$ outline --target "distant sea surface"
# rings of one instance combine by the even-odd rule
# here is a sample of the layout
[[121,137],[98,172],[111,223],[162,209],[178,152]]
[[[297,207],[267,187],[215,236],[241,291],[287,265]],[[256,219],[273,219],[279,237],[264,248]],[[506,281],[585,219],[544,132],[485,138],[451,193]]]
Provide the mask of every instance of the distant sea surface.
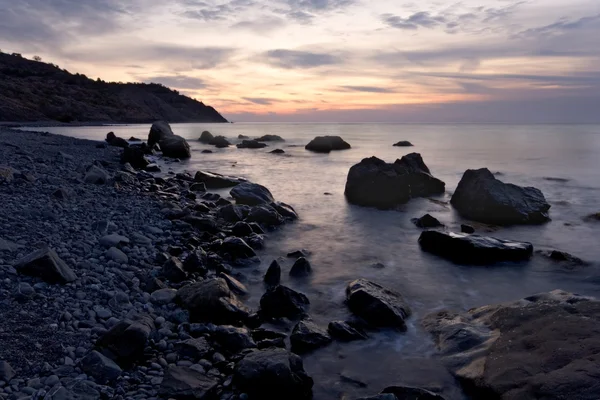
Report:
[[[456,385],[434,357],[435,349],[430,339],[419,326],[419,319],[428,313],[445,308],[461,310],[492,303],[516,300],[535,293],[559,288],[583,294],[600,296],[600,224],[585,222],[582,217],[600,211],[600,125],[411,125],[389,124],[172,124],[173,132],[188,139],[193,152],[191,160],[168,166],[175,172],[203,170],[242,176],[268,187],[277,199],[295,206],[301,220],[269,234],[259,268],[242,271],[248,276],[252,294],[248,302],[256,307],[262,291],[261,277],[271,261],[297,249],[308,249],[314,272],[309,281],[290,280],[286,273],[293,260],[283,259],[283,283],[307,294],[312,302],[310,313],[313,319],[325,327],[329,321],[350,317],[344,303],[346,283],[360,277],[371,279],[403,294],[414,310],[407,333],[380,332],[365,342],[332,345],[305,357],[305,366],[310,374],[316,376],[315,399],[336,399],[377,393],[387,385],[399,384],[441,388],[449,400],[463,398]],[[478,267],[459,266],[422,252],[417,243],[420,232],[409,220],[429,212],[452,230],[460,231],[460,224],[465,223],[447,203],[465,170],[487,167],[503,181],[541,189],[551,206],[551,222],[540,226],[520,226],[498,229],[472,223],[479,233],[502,238],[533,242],[535,249],[559,249],[591,262],[591,266],[568,270],[537,255],[528,263]],[[446,182],[446,194],[435,198],[442,203],[418,198],[395,211],[382,211],[350,205],[345,201],[344,188],[349,167],[366,157],[376,156],[390,163],[411,151],[420,153],[433,175]],[[230,148],[219,149],[199,143],[197,139],[204,130],[227,137],[235,144],[240,134],[252,137],[273,134],[282,136],[287,141],[258,150]],[[103,140],[109,130],[124,138],[134,136],[146,140],[150,125],[41,128],[37,129],[82,138]],[[306,151],[303,146],[318,135],[340,135],[353,146],[351,150],[319,155]],[[412,141],[414,148],[392,147],[399,140]],[[284,155],[268,154],[275,148],[286,150]],[[203,149],[212,149],[214,154],[200,154]],[[382,263],[386,268],[372,268],[374,263]]]

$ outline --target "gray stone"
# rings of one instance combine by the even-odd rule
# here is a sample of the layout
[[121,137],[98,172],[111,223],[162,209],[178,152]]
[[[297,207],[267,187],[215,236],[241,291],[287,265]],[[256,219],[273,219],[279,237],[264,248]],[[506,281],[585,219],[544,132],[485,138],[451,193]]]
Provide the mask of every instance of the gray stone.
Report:
[[121,264],[127,264],[129,260],[128,256],[116,247],[112,247],[106,251],[105,255],[108,259],[112,260]]
[[7,361],[0,361],[0,381],[8,382],[12,380],[15,376],[15,372]]
[[107,171],[97,166],[93,165],[86,173],[84,179],[85,183],[94,184],[107,184],[110,180],[110,176]]
[[99,244],[107,248],[122,246],[122,245],[126,245],[130,244],[130,239],[124,236],[123,236],[116,234],[112,234],[110,235],[106,235],[99,239]]
[[94,378],[99,383],[103,384],[114,381],[122,374],[122,370],[115,362],[96,351],[92,351],[80,361],[80,366],[83,371]]
[[359,279],[350,283],[346,289],[347,301],[348,306],[352,312],[374,326],[381,327],[394,327],[402,330],[406,330],[405,319],[411,315],[411,310],[402,296],[398,293],[385,288],[379,284],[363,279]]
[[191,399],[208,400],[214,398],[218,382],[213,378],[209,377],[202,373],[188,367],[172,366],[165,371],[164,378],[160,387],[159,393],[162,398],[185,399]]
[[69,268],[63,260],[59,258],[55,251],[49,248],[43,248],[28,255],[17,261],[14,267],[19,273],[40,278],[49,283],[67,283],[75,281],[77,278],[76,274]]

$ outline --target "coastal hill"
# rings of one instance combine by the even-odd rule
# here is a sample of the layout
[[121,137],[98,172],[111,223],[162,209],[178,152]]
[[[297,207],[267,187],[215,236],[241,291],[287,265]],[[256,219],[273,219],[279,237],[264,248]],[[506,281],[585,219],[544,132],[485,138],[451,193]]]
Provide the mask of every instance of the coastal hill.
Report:
[[81,74],[73,74],[54,65],[37,60],[29,60],[16,53],[8,54],[0,52],[0,121],[22,122],[45,121],[74,122],[105,122],[144,123],[160,119],[172,122],[228,122],[215,109],[201,102],[183,95],[160,84],[130,83],[115,83],[91,79]]

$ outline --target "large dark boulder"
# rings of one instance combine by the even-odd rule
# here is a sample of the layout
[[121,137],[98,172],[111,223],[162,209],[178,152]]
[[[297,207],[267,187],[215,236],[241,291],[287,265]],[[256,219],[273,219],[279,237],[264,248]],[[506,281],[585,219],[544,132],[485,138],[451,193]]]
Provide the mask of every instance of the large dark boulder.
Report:
[[218,209],[217,214],[218,217],[226,221],[231,223],[235,223],[243,220],[247,216],[250,211],[248,206],[230,204],[222,207]]
[[274,209],[282,216],[287,219],[291,221],[296,220],[299,218],[297,213],[293,207],[285,203],[281,202],[274,202],[269,205]]
[[217,136],[210,140],[208,144],[212,145],[218,148],[225,148],[231,145],[231,143],[223,136]]
[[273,260],[264,276],[263,280],[266,285],[271,286],[276,286],[280,284],[281,276],[281,267],[277,260]]
[[505,261],[517,261],[528,260],[531,256],[533,252],[533,247],[531,243],[503,240],[490,237],[460,233],[431,231],[424,231],[419,238],[419,244],[423,250],[440,256],[455,262],[465,264],[488,264]]
[[197,171],[194,177],[194,182],[200,182],[205,184],[207,189],[217,189],[233,187],[245,182],[247,181],[242,178],[222,175],[217,173],[205,171]]
[[233,381],[238,390],[250,394],[250,398],[263,399],[284,399],[299,400],[312,398],[312,392],[313,380],[306,373],[303,367],[302,359],[298,356],[283,349],[270,348],[263,350],[255,350],[246,355],[236,366]]
[[411,219],[411,223],[412,221],[417,227],[422,228],[431,228],[440,227],[444,226],[441,222],[434,217],[429,214],[425,214],[425,215],[419,218],[415,218]]
[[146,157],[144,148],[141,146],[130,146],[123,149],[121,156],[121,163],[129,163],[133,168],[138,169],[144,169],[150,164]]
[[591,400],[600,398],[600,386],[597,381],[600,368],[600,304],[598,300],[557,290],[552,292],[535,295],[512,303],[485,306],[462,313],[443,311],[426,316],[423,322],[424,329],[431,333],[447,368],[468,389],[470,397],[476,399],[500,399],[504,400],[533,399],[559,400],[566,399]]
[[221,252],[225,254],[229,258],[233,260],[240,259],[255,257],[256,255],[255,251],[242,239],[238,237],[232,236],[233,237],[228,237],[222,241],[220,248]]
[[173,132],[170,126],[167,122],[163,121],[157,121],[152,125],[149,133],[147,142],[149,147],[152,148],[162,140],[166,139],[168,137],[174,136]]
[[256,139],[256,141],[261,142],[281,142],[285,141],[283,138],[277,135],[267,134],[268,135],[264,135]]
[[308,352],[328,345],[332,340],[328,333],[323,329],[310,321],[300,321],[294,328],[290,337],[291,348],[293,352],[300,354]]
[[124,319],[115,325],[101,337],[96,341],[96,347],[98,351],[119,364],[122,367],[129,367],[143,357],[145,347],[151,332],[155,329],[153,320],[150,316],[144,315],[139,315],[132,318]]
[[276,226],[284,224],[285,222],[284,218],[273,208],[267,205],[259,205],[261,206],[256,206],[251,209],[246,219],[247,222],[261,224],[267,226]]
[[214,136],[208,131],[203,131],[199,139],[198,139],[200,142],[208,144],[209,143],[214,139]]
[[219,383],[214,377],[210,377],[203,373],[188,367],[170,365],[166,370],[159,391],[161,398],[168,399],[192,399],[207,400],[216,398],[217,387]]
[[480,222],[499,225],[530,224],[536,224],[545,222],[549,220],[548,212],[551,206],[546,201],[545,197],[539,189],[531,187],[522,187],[512,184],[507,184],[497,179],[488,169],[466,170],[458,186],[451,199],[451,205],[465,218]]
[[184,159],[191,158],[191,153],[190,146],[184,138],[176,135],[172,135],[165,138],[159,141],[159,145],[162,152],[165,157]]
[[256,348],[256,344],[253,338],[252,338],[248,329],[230,326],[217,326],[211,336],[226,353],[236,354],[247,349]]
[[411,147],[414,145],[411,142],[407,141],[400,141],[396,143],[392,146],[399,147]]
[[243,140],[242,142],[237,144],[236,147],[240,149],[258,149],[263,148],[268,146],[264,143],[260,142],[256,140]]
[[279,285],[275,287],[268,289],[266,293],[261,297],[260,304],[262,316],[263,315],[270,318],[294,318],[303,315],[306,311],[310,303],[308,298],[303,294],[295,291],[283,285]]
[[346,150],[351,148],[351,145],[338,136],[320,136],[315,138],[305,146],[305,149],[311,151],[319,153],[328,153],[335,150]]
[[113,133],[115,132],[109,132],[106,137],[105,141],[111,146],[116,147],[126,148],[130,146],[129,145],[128,141],[123,138],[118,137]]
[[289,273],[290,276],[298,278],[308,277],[312,272],[312,267],[309,261],[305,257],[301,257],[296,260],[291,269]]
[[407,202],[412,198],[429,196],[444,193],[446,185],[442,181],[432,176],[429,170],[418,153],[412,153],[405,156],[391,164],[375,157],[366,158],[351,168],[348,174],[345,190],[346,197],[350,203],[363,206],[376,207],[382,209],[388,209]]
[[40,278],[49,283],[68,283],[76,280],[77,276],[57,254],[55,251],[49,248],[44,248],[35,251],[17,261],[14,267],[19,273],[26,275]]
[[398,293],[388,289],[376,283],[363,279],[359,279],[350,283],[346,289],[347,305],[353,313],[362,318],[371,325],[378,327],[392,327],[406,330],[405,319],[411,315],[411,310],[402,296]]
[[264,204],[268,204],[274,202],[273,196],[267,188],[261,185],[249,182],[245,182],[238,185],[231,189],[230,194],[235,200],[237,204],[241,204],[253,206]]

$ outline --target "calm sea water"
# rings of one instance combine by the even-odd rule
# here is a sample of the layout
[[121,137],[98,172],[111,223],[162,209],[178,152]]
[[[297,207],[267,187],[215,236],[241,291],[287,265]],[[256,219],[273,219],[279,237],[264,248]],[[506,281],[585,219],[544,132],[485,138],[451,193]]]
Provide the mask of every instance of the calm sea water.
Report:
[[[343,303],[346,283],[359,277],[369,278],[402,293],[414,309],[408,333],[380,332],[367,342],[333,345],[305,357],[305,368],[316,378],[315,399],[336,399],[376,393],[387,385],[402,384],[441,388],[448,399],[463,398],[457,386],[435,359],[435,351],[429,337],[419,328],[419,318],[442,307],[462,310],[481,305],[518,299],[535,293],[559,288],[584,294],[600,296],[600,248],[598,244],[600,225],[583,222],[583,217],[600,209],[600,126],[585,125],[521,126],[493,125],[289,124],[240,124],[173,124],[174,132],[188,139],[193,151],[191,160],[169,166],[175,171],[201,169],[242,176],[268,187],[277,199],[293,205],[301,216],[301,220],[269,235],[260,268],[247,271],[252,294],[247,302],[256,306],[262,292],[261,277],[271,261],[293,250],[308,249],[315,274],[306,281],[291,280],[284,274],[283,283],[306,293],[311,299],[311,317],[325,326],[329,321],[350,316]],[[560,249],[594,263],[590,266],[576,270],[567,270],[538,256],[527,263],[480,267],[459,266],[420,251],[417,241],[420,231],[409,220],[428,212],[452,229],[459,231],[463,220],[448,206],[425,199],[413,200],[399,211],[382,211],[349,205],[343,195],[347,173],[350,167],[365,157],[376,156],[390,162],[412,151],[421,153],[432,174],[446,182],[447,193],[436,199],[448,202],[465,169],[487,167],[503,181],[540,188],[550,203],[552,222],[541,226],[504,228],[495,230],[474,224],[479,231],[501,238],[529,241],[538,249]],[[219,150],[196,141],[204,129],[227,137],[235,143],[239,134],[253,137],[271,133],[282,136],[287,141],[259,150],[228,148]],[[39,129],[77,137],[102,140],[110,129],[120,136],[146,138],[150,125],[103,127],[49,128]],[[303,146],[316,135],[340,135],[353,146],[351,150],[323,155],[305,151]],[[409,140],[416,146],[411,148],[391,147],[398,140]],[[267,154],[275,148],[285,149],[286,155]],[[387,266],[381,270],[370,266],[379,262]],[[291,267],[291,260],[283,259],[284,269]],[[214,154],[200,154],[206,148],[213,150]]]

